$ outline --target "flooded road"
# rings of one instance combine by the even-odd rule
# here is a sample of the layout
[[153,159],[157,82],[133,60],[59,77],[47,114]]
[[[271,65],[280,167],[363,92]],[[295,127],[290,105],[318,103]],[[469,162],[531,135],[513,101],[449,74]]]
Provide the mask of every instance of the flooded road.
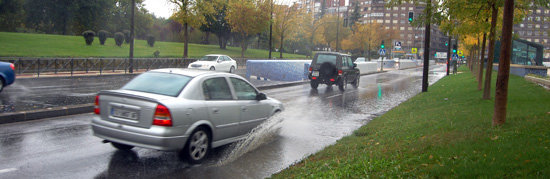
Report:
[[[268,120],[242,144],[238,143],[215,149],[202,165],[192,166],[179,160],[175,152],[163,152],[135,147],[131,152],[117,151],[108,144],[102,144],[100,139],[92,136],[89,125],[92,114],[77,115],[30,122],[0,125],[0,174],[0,178],[175,178],[262,178],[267,177],[334,143],[339,139],[350,134],[358,128],[421,91],[421,68],[362,76],[358,90],[348,86],[347,92],[341,93],[336,86],[328,87],[321,84],[317,90],[311,90],[308,84],[262,91],[269,96],[281,100],[285,106],[285,110]],[[430,70],[430,84],[443,77],[445,68],[441,66],[436,66]]]

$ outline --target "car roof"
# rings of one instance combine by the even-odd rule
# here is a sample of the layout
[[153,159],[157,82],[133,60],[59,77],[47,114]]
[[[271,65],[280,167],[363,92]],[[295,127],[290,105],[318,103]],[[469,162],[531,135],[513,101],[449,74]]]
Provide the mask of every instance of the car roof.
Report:
[[206,55],[204,56],[226,56],[228,55],[218,54],[208,54]]
[[315,54],[328,54],[339,55],[346,56],[350,56],[350,55],[342,53],[336,52],[319,52]]
[[151,70],[150,72],[170,73],[188,76],[193,78],[196,77],[204,75],[224,74],[227,76],[240,76],[238,75],[232,74],[230,73],[220,72],[205,70],[192,69],[184,68],[165,68],[163,69],[159,69]]

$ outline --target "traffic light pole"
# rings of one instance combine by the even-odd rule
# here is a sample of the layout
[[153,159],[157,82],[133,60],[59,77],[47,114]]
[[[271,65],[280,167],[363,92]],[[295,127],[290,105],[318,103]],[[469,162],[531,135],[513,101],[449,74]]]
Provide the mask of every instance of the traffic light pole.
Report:
[[447,54],[447,59],[446,57],[447,61],[446,72],[446,76],[450,75],[449,74],[450,63],[451,53],[451,37],[452,36],[448,35],[448,41],[447,45],[448,49]]

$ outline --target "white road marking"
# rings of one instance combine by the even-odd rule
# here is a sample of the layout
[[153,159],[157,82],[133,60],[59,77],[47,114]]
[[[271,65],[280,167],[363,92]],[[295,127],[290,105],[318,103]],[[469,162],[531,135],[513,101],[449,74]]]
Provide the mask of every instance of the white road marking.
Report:
[[17,168],[9,168],[5,169],[1,169],[0,171],[0,174],[5,173],[12,172],[18,170]]

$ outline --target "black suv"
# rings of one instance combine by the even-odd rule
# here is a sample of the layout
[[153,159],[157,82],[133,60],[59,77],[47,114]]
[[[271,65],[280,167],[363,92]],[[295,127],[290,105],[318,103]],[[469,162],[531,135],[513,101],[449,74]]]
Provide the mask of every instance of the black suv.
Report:
[[360,71],[356,68],[356,64],[354,64],[350,56],[345,54],[330,52],[322,52],[316,54],[310,65],[309,70],[308,77],[310,80],[310,84],[313,89],[317,89],[319,84],[327,84],[330,88],[332,84],[337,84],[341,91],[345,91],[347,84],[350,83],[356,88],[359,86]]

